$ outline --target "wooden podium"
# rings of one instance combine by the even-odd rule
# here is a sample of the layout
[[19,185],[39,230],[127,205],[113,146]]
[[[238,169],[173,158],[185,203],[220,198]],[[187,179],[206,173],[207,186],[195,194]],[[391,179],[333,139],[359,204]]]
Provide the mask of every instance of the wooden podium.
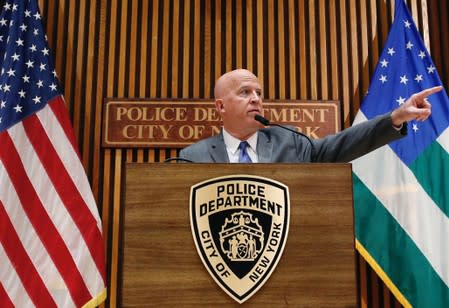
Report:
[[[354,241],[351,164],[145,164],[131,163],[126,165],[125,175],[126,179],[123,212],[121,263],[122,276],[120,302],[123,307],[173,306],[254,307],[357,307]],[[189,215],[189,199],[191,186],[209,179],[228,175],[255,175],[281,182],[288,186],[290,197],[290,225],[285,249],[276,268],[265,284],[250,298],[240,305],[219,287],[204,266],[194,244]]]

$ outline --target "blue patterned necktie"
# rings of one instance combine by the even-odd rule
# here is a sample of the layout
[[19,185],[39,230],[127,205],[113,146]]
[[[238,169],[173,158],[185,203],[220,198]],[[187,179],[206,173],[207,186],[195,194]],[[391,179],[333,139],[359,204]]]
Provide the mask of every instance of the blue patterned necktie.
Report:
[[252,161],[247,152],[247,150],[246,150],[249,145],[247,141],[242,141],[239,145],[240,152],[239,157],[239,163],[252,163]]

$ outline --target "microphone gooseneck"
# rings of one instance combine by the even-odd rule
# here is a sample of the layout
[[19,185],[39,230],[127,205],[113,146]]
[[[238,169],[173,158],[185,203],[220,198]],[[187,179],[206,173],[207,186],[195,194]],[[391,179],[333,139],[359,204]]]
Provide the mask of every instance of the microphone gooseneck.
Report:
[[311,139],[306,135],[296,130],[288,128],[288,127],[282,125],[271,123],[269,120],[258,114],[256,114],[254,118],[255,120],[259,122],[265,126],[276,126],[302,136],[306,138],[311,146],[312,152],[312,157],[314,153],[314,145]]

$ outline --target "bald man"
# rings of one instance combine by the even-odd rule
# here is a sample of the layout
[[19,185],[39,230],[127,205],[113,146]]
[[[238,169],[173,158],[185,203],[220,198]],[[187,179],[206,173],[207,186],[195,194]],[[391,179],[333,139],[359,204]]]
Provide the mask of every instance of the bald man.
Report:
[[214,92],[216,108],[222,119],[223,127],[220,134],[200,141],[180,151],[180,157],[194,162],[211,163],[234,163],[241,162],[266,163],[283,162],[287,163],[308,162],[348,162],[402,137],[407,134],[407,121],[414,120],[424,121],[431,115],[431,107],[426,97],[441,90],[441,86],[428,89],[413,95],[403,104],[392,112],[348,128],[336,134],[317,140],[309,140],[303,136],[288,131],[276,126],[266,128],[260,123],[254,119],[255,115],[263,115],[262,90],[257,77],[250,71],[243,69],[237,69],[224,74],[216,82]]

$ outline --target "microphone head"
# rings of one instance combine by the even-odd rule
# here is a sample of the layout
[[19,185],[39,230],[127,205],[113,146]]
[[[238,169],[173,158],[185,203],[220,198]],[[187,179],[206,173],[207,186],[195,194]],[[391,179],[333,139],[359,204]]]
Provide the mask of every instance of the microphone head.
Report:
[[257,121],[261,123],[266,126],[270,125],[270,124],[269,120],[258,114],[256,114],[254,118]]

